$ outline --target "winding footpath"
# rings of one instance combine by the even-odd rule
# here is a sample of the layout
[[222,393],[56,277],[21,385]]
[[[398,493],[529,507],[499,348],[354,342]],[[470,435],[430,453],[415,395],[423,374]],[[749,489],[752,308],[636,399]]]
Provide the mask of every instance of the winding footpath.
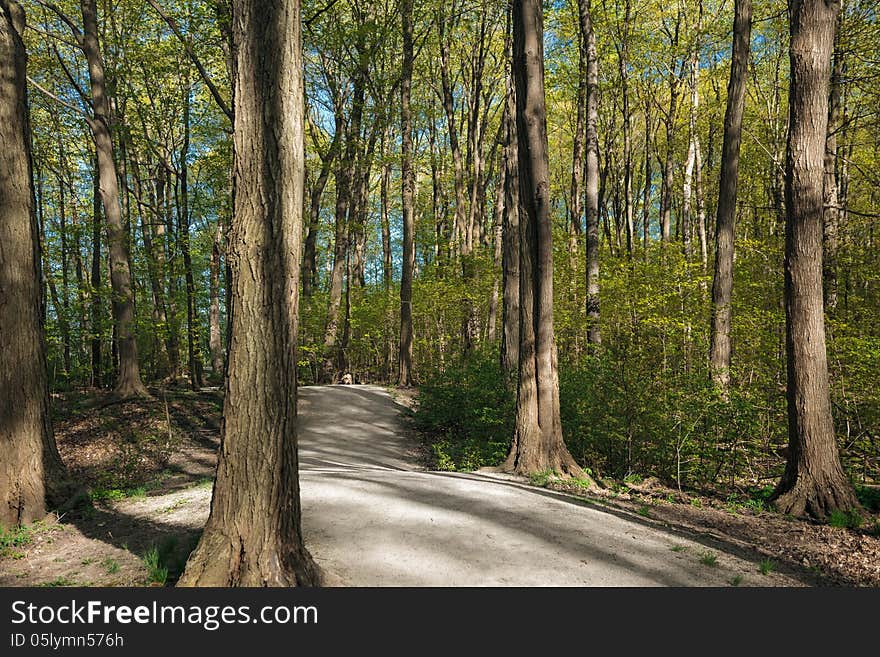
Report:
[[[741,585],[798,585],[795,580],[774,572],[771,577],[759,574],[756,563],[664,528],[563,495],[532,487],[514,478],[495,474],[429,472],[420,467],[415,442],[405,426],[401,407],[380,387],[335,385],[299,388],[300,466],[304,537],[309,550],[327,574],[327,584],[351,586],[729,586],[732,579]],[[707,551],[718,557],[714,565],[702,562]]]

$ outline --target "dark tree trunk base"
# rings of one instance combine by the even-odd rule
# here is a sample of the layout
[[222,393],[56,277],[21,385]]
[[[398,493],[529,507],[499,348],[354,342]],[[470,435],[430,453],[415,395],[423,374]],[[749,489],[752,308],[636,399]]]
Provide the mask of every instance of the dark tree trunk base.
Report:
[[771,499],[775,508],[781,513],[797,517],[808,516],[822,521],[827,520],[833,511],[849,511],[861,508],[852,487],[842,473],[828,473],[810,476],[805,475],[795,478],[785,476],[776,488]]
[[122,381],[117,384],[112,393],[121,401],[138,398],[148,399],[152,399],[152,396],[142,382],[138,379],[137,381]]
[[503,472],[516,475],[527,476],[540,473],[551,472],[564,479],[573,478],[590,481],[594,487],[594,482],[578,464],[563,445],[561,449],[554,449],[548,453],[542,450],[536,450],[520,449],[518,437],[514,443],[508,456],[499,469]]
[[196,549],[189,557],[186,568],[177,585],[183,587],[281,587],[320,586],[322,582],[320,569],[305,549],[300,550],[284,545],[283,539],[257,541],[255,537],[230,537],[215,529],[207,529]]

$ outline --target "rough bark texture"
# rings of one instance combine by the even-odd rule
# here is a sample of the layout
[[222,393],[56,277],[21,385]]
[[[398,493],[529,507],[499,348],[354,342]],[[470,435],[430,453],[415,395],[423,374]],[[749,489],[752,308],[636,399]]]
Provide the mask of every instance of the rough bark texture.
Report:
[[413,348],[412,295],[413,270],[415,265],[413,200],[415,180],[412,158],[412,115],[410,105],[410,100],[414,53],[413,48],[412,0],[404,0],[401,7],[403,38],[403,67],[401,89],[401,178],[403,237],[403,257],[400,296],[400,313],[399,372],[398,383],[404,387],[413,384],[412,360]]
[[503,374],[512,375],[517,372],[519,359],[519,289],[520,285],[519,254],[519,232],[520,210],[518,159],[518,144],[515,119],[516,108],[515,91],[509,74],[506,79],[507,93],[503,116],[505,127],[504,165],[505,169],[505,182],[504,211],[502,225],[502,316],[501,367]]
[[578,0],[580,29],[586,50],[586,145],[585,167],[586,253],[586,303],[588,343],[594,345],[601,344],[599,290],[599,182],[598,103],[598,61],[595,36],[590,15],[591,4],[589,0]]
[[796,516],[807,515],[822,519],[835,510],[846,510],[859,507],[854,491],[841,467],[832,416],[825,340],[822,274],[823,167],[827,123],[830,62],[839,3],[822,0],[792,0],[790,7],[791,33],[790,61],[789,135],[787,149],[785,194],[786,212],[785,282],[786,336],[788,381],[789,454],[785,471],[774,493],[774,503],[781,512]]
[[196,551],[192,553],[179,584],[193,586],[283,586],[319,584],[318,571],[301,540],[296,429],[296,344],[301,245],[304,157],[300,9],[298,0],[235,0],[233,25],[237,58],[234,131],[236,195],[230,248],[233,265],[233,322],[224,408],[223,436],[210,516]]
[[743,111],[748,72],[752,10],[752,0],[735,0],[734,33],[726,112],[725,117],[715,236],[715,262],[712,292],[712,305],[710,357],[711,377],[721,392],[725,394],[730,382],[732,300],[736,207]]
[[110,127],[110,101],[106,91],[104,68],[98,37],[97,9],[95,0],[82,0],[80,5],[83,21],[81,44],[88,64],[92,101],[94,116],[88,119],[97,151],[100,192],[106,221],[110,262],[110,277],[113,294],[112,307],[119,364],[118,374],[114,392],[121,397],[150,396],[140,378],[137,344],[134,332],[134,301],[127,234],[123,225],[117,173]]
[[218,219],[214,234],[210,264],[209,281],[210,306],[209,311],[209,346],[213,376],[218,377],[223,374],[224,356],[221,331],[220,310],[220,276],[223,229],[222,221]]
[[48,507],[58,503],[65,492],[66,475],[55,445],[50,420],[45,346],[42,323],[43,292],[40,282],[40,254],[31,175],[30,137],[26,90],[26,55],[21,36],[24,30],[24,14],[17,3],[0,0],[0,454],[0,528],[13,527],[42,519]]
[[837,133],[840,128],[841,110],[841,79],[843,52],[841,48],[835,47],[829,98],[828,117],[824,156],[824,203],[823,226],[823,269],[825,307],[830,314],[836,310],[838,301],[838,253],[839,243],[838,236],[841,213],[840,196],[837,181],[837,158],[838,154]]
[[583,475],[582,471],[571,456],[563,440],[560,414],[557,358],[553,324],[553,287],[552,230],[550,221],[549,168],[544,87],[543,37],[543,14],[540,0],[515,0],[513,4],[513,73],[516,91],[516,118],[519,153],[519,172],[521,213],[520,230],[520,351],[515,435],[504,469],[522,474],[551,470],[564,475]]

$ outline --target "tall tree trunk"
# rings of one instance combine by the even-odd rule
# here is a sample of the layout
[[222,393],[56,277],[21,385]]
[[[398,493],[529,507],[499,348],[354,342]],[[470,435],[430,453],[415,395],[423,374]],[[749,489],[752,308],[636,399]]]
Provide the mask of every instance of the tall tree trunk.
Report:
[[232,237],[234,315],[224,407],[223,435],[210,515],[198,545],[190,557],[179,584],[186,586],[286,586],[319,584],[319,572],[303,544],[301,534],[296,427],[296,345],[302,229],[304,157],[300,9],[298,0],[279,0],[269,3],[252,0],[233,0],[236,67],[235,122],[234,136],[236,193]]
[[184,100],[183,123],[184,135],[179,158],[179,180],[180,194],[178,212],[178,234],[184,267],[187,314],[187,345],[191,387],[197,391],[203,386],[202,373],[202,363],[194,278],[190,248],[190,232],[188,174],[188,164],[190,141],[190,96],[189,71],[187,67],[183,83]]
[[43,295],[37,220],[34,205],[26,81],[26,53],[21,37],[25,28],[25,16],[20,6],[10,0],[0,0],[0,146],[0,306],[0,447],[3,457],[0,461],[0,527],[14,527],[42,519],[48,507],[58,504],[70,490],[65,490],[66,474],[55,445],[50,419],[45,340],[42,322]]
[[452,249],[461,253],[466,252],[466,242],[464,234],[467,215],[467,204],[465,192],[464,169],[458,132],[454,111],[454,100],[450,69],[449,40],[452,36],[448,34],[449,23],[442,8],[439,17],[440,61],[442,96],[442,103],[446,118],[449,143],[449,147],[453,155],[455,202],[454,223],[452,229]]
[[513,0],[513,73],[516,90],[516,119],[519,154],[520,202],[523,210],[520,225],[520,341],[516,420],[513,442],[503,469],[523,474],[552,470],[566,476],[583,474],[563,442],[559,402],[558,367],[553,325],[553,292],[552,229],[550,219],[550,183],[544,88],[543,34],[543,12],[540,0]]
[[497,335],[498,310],[500,298],[500,289],[499,272],[502,268],[503,254],[503,244],[504,200],[506,175],[503,152],[500,156],[499,173],[495,191],[495,196],[493,230],[493,262],[492,289],[489,302],[487,325],[487,340],[490,344],[495,342]]
[[[506,77],[507,94],[503,115],[505,131],[504,165],[505,169],[504,210],[502,232],[502,320],[501,365],[502,372],[507,375],[513,375],[518,371],[519,357],[519,338],[520,270],[519,233],[520,211],[518,151],[517,129],[515,120],[516,110],[515,90],[510,73]],[[512,61],[512,44],[508,47],[509,57]]]
[[101,263],[101,237],[103,222],[99,180],[97,168],[97,160],[95,160],[93,179],[93,186],[92,207],[93,211],[92,226],[92,249],[90,273],[90,321],[91,343],[91,385],[97,388],[102,386],[102,340],[103,332],[102,319],[103,315],[101,293],[102,282]]
[[596,345],[601,344],[599,288],[599,188],[598,95],[598,61],[595,35],[590,14],[591,8],[591,0],[578,0],[580,30],[586,50],[586,156],[585,160],[586,212],[586,303],[588,344]]
[[806,514],[819,519],[827,518],[834,510],[848,510],[859,507],[854,491],[841,466],[832,415],[825,338],[822,279],[823,164],[827,126],[830,64],[839,3],[822,0],[792,0],[790,4],[791,45],[790,54],[789,133],[787,148],[785,197],[786,207],[785,292],[788,387],[789,453],[785,471],[773,495],[774,503],[780,512],[798,516]]
[[326,154],[322,155],[322,162],[319,175],[311,189],[309,209],[308,230],[304,250],[304,257],[302,269],[302,285],[304,297],[310,297],[317,278],[317,240],[320,223],[320,217],[321,199],[333,165],[336,159],[341,142],[344,129],[344,123],[340,112],[335,112],[335,132],[330,146]]
[[620,41],[617,45],[619,70],[621,84],[624,150],[623,154],[624,184],[624,215],[626,238],[627,253],[631,258],[634,248],[634,219],[633,174],[632,117],[630,106],[629,81],[629,36],[631,28],[631,0],[625,0],[625,10]]
[[403,39],[403,64],[401,86],[401,185],[403,236],[403,257],[400,296],[400,311],[401,321],[400,328],[398,384],[403,386],[413,385],[412,361],[413,353],[412,288],[415,260],[414,237],[414,216],[413,201],[415,180],[412,157],[412,117],[410,103],[412,76],[414,59],[412,14],[413,10],[412,0],[403,0],[401,8]]
[[715,260],[712,299],[710,365],[712,380],[722,393],[726,395],[730,380],[731,352],[732,348],[731,331],[735,225],[738,178],[743,112],[748,70],[752,13],[752,0],[736,0],[731,64],[725,118],[715,235]]
[[113,291],[112,306],[119,362],[119,370],[114,392],[121,397],[150,396],[140,378],[137,344],[134,332],[134,298],[127,236],[123,225],[117,174],[110,128],[111,116],[110,104],[106,89],[104,68],[98,38],[98,30],[96,0],[81,0],[80,6],[83,20],[82,49],[87,59],[94,115],[88,119],[96,147],[100,180],[100,191],[107,225],[111,286]]
[[[838,301],[838,236],[841,213],[840,197],[837,180],[837,164],[838,154],[837,133],[840,128],[841,106],[842,63],[843,51],[839,46],[839,39],[836,38],[832,71],[831,76],[828,113],[828,124],[826,134],[824,157],[824,180],[823,245],[823,285],[825,305],[828,312],[832,313],[836,310]],[[840,22],[840,15],[838,15],[838,31]]]
[[154,225],[155,254],[157,261],[157,268],[160,273],[163,290],[167,278],[168,286],[165,308],[166,323],[165,325],[166,349],[168,353],[170,375],[175,382],[180,374],[180,361],[179,326],[177,314],[177,285],[174,246],[170,176],[170,170],[161,162],[156,168],[156,186],[157,216]]
[[166,329],[167,319],[165,307],[164,287],[160,279],[160,272],[152,238],[153,230],[152,224],[162,220],[154,215],[156,209],[154,192],[150,194],[149,202],[144,199],[144,186],[137,163],[133,161],[131,169],[135,184],[135,193],[141,221],[141,230],[153,305],[151,317],[154,327],[153,341],[154,375],[159,378],[163,378],[168,375],[169,367],[169,360],[165,341],[162,335]]
[[[693,218],[693,204],[695,168],[697,164],[697,151],[699,147],[699,138],[697,130],[697,116],[699,105],[699,91],[698,87],[699,75],[699,49],[700,45],[698,40],[690,57],[689,88],[691,95],[691,101],[689,119],[689,133],[688,150],[683,185],[682,222],[681,232],[682,232],[683,251],[685,258],[689,260],[692,254]],[[698,22],[697,30],[701,30],[701,22]],[[699,9],[702,15],[702,4]]]
[[391,239],[390,212],[390,194],[392,167],[390,155],[390,143],[391,135],[387,129],[383,145],[383,163],[380,187],[382,256],[383,276],[383,285],[385,292],[389,294],[393,279],[393,257]]
[[[576,119],[573,140],[571,178],[570,182],[569,219],[568,225],[569,233],[569,267],[573,275],[576,269],[578,246],[578,238],[582,230],[583,198],[584,194],[583,189],[585,170],[585,153],[587,88],[587,44],[585,35],[582,29],[578,32],[578,85],[576,103]],[[570,293],[576,288],[572,285]],[[583,0],[579,0],[579,7]]]
[[661,240],[663,244],[669,243],[671,239],[672,208],[674,141],[675,130],[674,125],[678,99],[678,80],[673,73],[670,73],[670,99],[668,113],[664,120],[667,143],[665,157],[663,165],[663,174],[661,190],[661,206],[660,210]]
[[[363,71],[359,71],[354,80],[352,112],[347,132],[345,153],[337,168],[336,181],[335,236],[333,266],[330,279],[330,290],[327,317],[324,336],[324,361],[322,367],[322,380],[333,381],[339,373],[337,365],[338,357],[337,341],[344,280],[346,275],[350,237],[350,218],[352,211],[354,190],[357,183],[357,155],[360,149],[360,138],[365,92],[365,83]],[[358,43],[357,52],[363,51],[363,43]]]
[[644,110],[645,116],[644,167],[645,184],[643,192],[644,193],[642,209],[643,215],[643,240],[645,251],[645,258],[647,261],[650,236],[650,219],[653,177],[652,168],[652,122],[650,112],[650,103],[646,101]]

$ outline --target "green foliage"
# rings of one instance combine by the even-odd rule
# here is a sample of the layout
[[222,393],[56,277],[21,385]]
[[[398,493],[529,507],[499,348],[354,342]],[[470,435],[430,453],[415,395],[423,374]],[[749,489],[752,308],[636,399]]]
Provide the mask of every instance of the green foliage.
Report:
[[674,552],[683,552],[687,550],[687,546],[679,545],[673,545],[670,549]]
[[861,487],[857,485],[856,490],[857,496],[860,503],[865,509],[874,512],[880,512],[880,487],[876,486],[871,487],[862,485]]
[[530,484],[539,487],[546,487],[551,480],[556,477],[556,473],[552,470],[547,470],[531,474],[529,477]]
[[777,563],[772,559],[768,558],[761,561],[759,565],[759,572],[763,575],[768,575],[772,572],[777,568]]
[[102,563],[105,569],[108,574],[114,574],[120,570],[120,566],[117,560],[110,558],[106,558]]
[[740,575],[735,575],[729,582],[731,586],[736,587],[740,586],[744,578]]
[[140,485],[140,487],[128,489],[112,488],[96,488],[89,492],[90,498],[93,502],[114,502],[129,498],[138,498],[145,497],[147,493],[146,487]]
[[420,388],[418,409],[414,417],[416,426],[427,438],[438,470],[474,470],[484,466],[497,465],[506,457],[512,439],[515,404],[514,397],[505,384],[494,355],[487,353],[477,353],[468,359],[431,376]]
[[646,505],[641,505],[637,511],[638,514],[644,517],[651,517],[651,515],[650,508]]
[[845,511],[841,510],[833,510],[830,515],[828,520],[828,524],[833,527],[858,529],[862,525],[864,521],[861,515],[855,509]]
[[700,563],[707,566],[711,567],[715,567],[717,564],[717,555],[709,551],[705,551],[700,558]]
[[0,526],[0,557],[15,556],[21,553],[16,548],[24,547],[32,543],[35,530],[35,526],[22,525],[22,526],[6,529]]
[[60,576],[50,581],[40,584],[41,587],[71,587],[80,585],[78,582],[71,578],[64,576]]
[[151,547],[143,556],[143,563],[147,570],[147,581],[152,584],[164,585],[168,576],[168,567],[163,565],[159,550],[155,547]]

